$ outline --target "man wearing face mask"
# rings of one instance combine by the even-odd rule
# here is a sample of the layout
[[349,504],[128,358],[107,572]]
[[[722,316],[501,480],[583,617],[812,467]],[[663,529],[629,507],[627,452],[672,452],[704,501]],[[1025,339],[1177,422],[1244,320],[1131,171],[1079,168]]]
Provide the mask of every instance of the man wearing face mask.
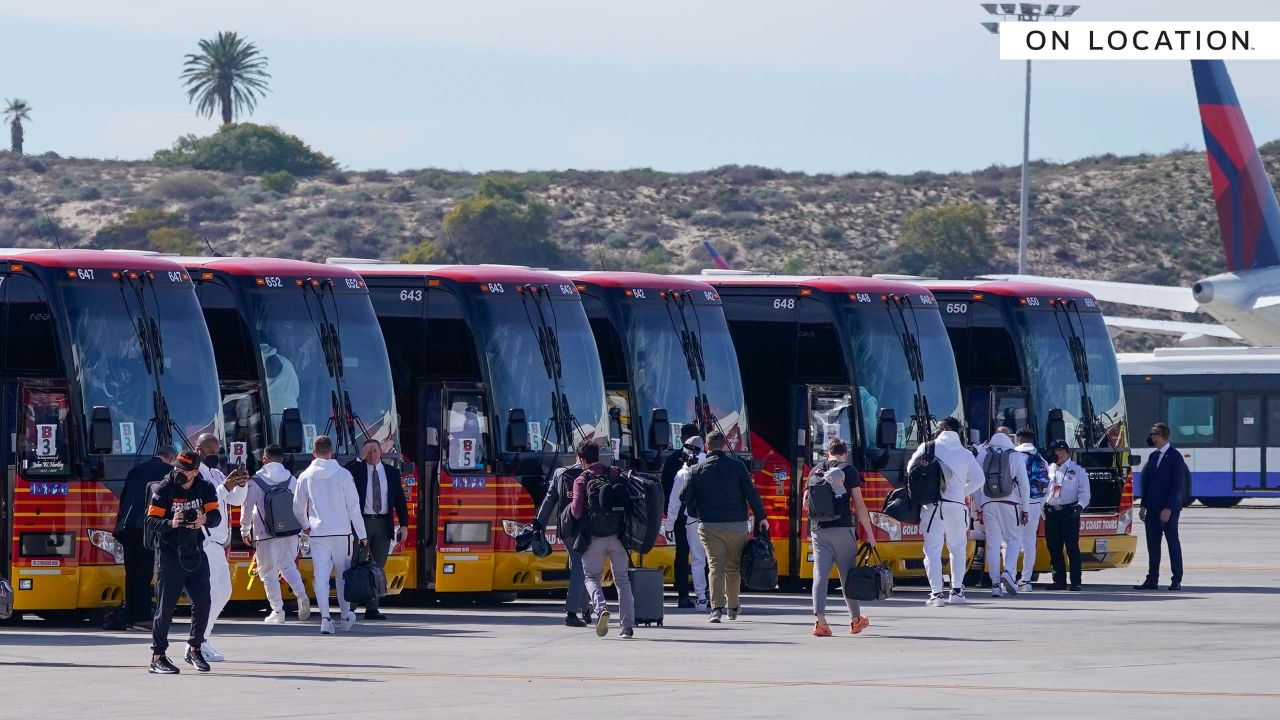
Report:
[[[230,521],[225,521],[215,527],[204,527],[204,550],[209,562],[210,612],[202,650],[204,658],[211,662],[221,662],[226,658],[215,649],[209,639],[217,620],[232,594],[231,577],[227,556],[227,546],[230,541]],[[197,438],[196,449],[201,459],[200,477],[211,485],[216,495],[220,517],[229,518],[227,506],[241,506],[246,498],[249,475],[243,467],[235,468],[228,477],[220,469],[220,444],[218,438],[210,433],[204,433]]]
[[1182,589],[1183,563],[1178,528],[1184,483],[1188,470],[1182,454],[1169,443],[1170,429],[1164,422],[1156,422],[1148,437],[1148,444],[1155,447],[1141,473],[1142,491],[1142,506],[1139,518],[1144,521],[1149,558],[1149,571],[1143,583],[1134,587],[1138,590],[1157,590],[1161,555],[1161,537],[1167,541],[1172,575],[1169,590],[1178,591]]

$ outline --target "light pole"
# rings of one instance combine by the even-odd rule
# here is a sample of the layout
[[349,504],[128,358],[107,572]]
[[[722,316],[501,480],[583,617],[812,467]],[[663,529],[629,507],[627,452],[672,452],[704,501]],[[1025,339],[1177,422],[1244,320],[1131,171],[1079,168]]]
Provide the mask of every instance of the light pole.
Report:
[[[1031,83],[1031,62],[1029,58],[1026,63],[1023,150],[1021,177],[1018,262],[1017,274],[1026,274],[1026,249],[1029,207],[1029,146]],[[982,3],[981,5],[989,14],[1011,20],[1034,22],[1043,17],[1058,18],[1071,16],[1079,9],[1080,5],[1069,5],[1026,3]],[[999,34],[999,22],[985,22],[981,24],[992,34]]]

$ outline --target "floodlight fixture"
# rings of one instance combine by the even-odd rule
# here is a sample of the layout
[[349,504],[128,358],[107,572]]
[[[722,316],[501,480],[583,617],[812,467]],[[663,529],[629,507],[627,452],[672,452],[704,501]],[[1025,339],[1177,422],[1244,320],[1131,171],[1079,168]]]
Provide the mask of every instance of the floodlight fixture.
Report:
[[1080,7],[1080,5],[1063,5],[1061,13],[1061,17],[1069,17],[1073,15]]
[[982,22],[982,26],[986,28],[990,33],[995,34],[999,33],[999,22]]
[[1017,14],[1017,8],[1016,4],[1012,3],[1001,3],[1000,6],[1002,14],[1011,15]]
[[982,3],[981,5],[988,13],[993,15],[998,14],[997,4],[993,3]]
[[1057,4],[1047,4],[1044,9],[1043,14],[1047,16],[1055,16],[1060,6]]

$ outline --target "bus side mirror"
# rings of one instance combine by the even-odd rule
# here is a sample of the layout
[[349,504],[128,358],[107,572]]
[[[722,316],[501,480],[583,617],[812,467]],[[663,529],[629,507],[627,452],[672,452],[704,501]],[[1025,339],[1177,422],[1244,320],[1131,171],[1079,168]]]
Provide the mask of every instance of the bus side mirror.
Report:
[[975,446],[981,443],[981,439],[980,430],[976,428],[969,428],[969,444]]
[[1129,467],[1140,467],[1142,463],[1142,459],[1141,456],[1134,454],[1129,454]]
[[1062,409],[1055,408],[1049,411],[1046,427],[1046,446],[1051,446],[1055,441],[1066,441],[1066,428]]
[[300,412],[297,408],[285,408],[282,412],[279,430],[279,443],[283,452],[287,454],[296,454],[306,451],[303,426]]
[[621,409],[617,407],[613,407],[609,409],[609,423],[610,437],[621,439],[623,434],[621,418]]
[[525,412],[522,408],[514,408],[509,410],[506,427],[506,447],[507,451],[520,452],[528,450],[530,442],[528,424],[526,419]]
[[885,408],[880,410],[878,420],[876,436],[876,447],[883,449],[888,449],[896,447],[897,441],[897,426],[895,409],[889,408]]
[[649,428],[649,436],[651,449],[660,452],[670,449],[671,445],[669,417],[666,408],[656,408],[652,410]]
[[112,418],[109,408],[102,406],[93,406],[91,413],[89,436],[90,452],[94,454],[110,454],[113,448]]

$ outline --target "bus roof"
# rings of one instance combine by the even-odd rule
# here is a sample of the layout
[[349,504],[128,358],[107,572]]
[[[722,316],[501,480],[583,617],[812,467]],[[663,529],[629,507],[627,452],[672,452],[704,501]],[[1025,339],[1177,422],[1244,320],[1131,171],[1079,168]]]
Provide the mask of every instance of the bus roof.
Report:
[[95,268],[127,270],[147,270],[167,272],[184,269],[170,257],[143,253],[137,253],[108,250],[92,250],[84,249],[68,250],[5,248],[0,250],[0,256],[8,261],[26,263],[49,268]]
[[1151,353],[1123,353],[1116,355],[1122,375],[1130,376],[1153,375],[1189,375],[1212,374],[1228,375],[1243,374],[1280,374],[1280,348],[1270,347],[1208,347],[1204,348],[1171,348],[1157,349]]
[[298,260],[260,257],[208,257],[188,256],[175,259],[189,269],[196,269],[225,272],[237,276],[251,276],[272,275],[359,279],[359,274],[345,267]]
[[804,286],[825,292],[840,293],[862,292],[879,293],[920,293],[925,288],[920,284],[891,279],[854,276],[822,275],[791,275],[756,273],[742,271],[704,270],[699,276],[677,276],[706,283],[716,287],[759,287],[782,286],[787,287]]
[[961,291],[980,292],[1005,297],[1040,297],[1093,298],[1092,294],[1079,289],[1043,283],[999,280],[929,280],[920,280],[921,285],[933,291]]
[[639,288],[673,290],[713,290],[712,286],[705,282],[684,276],[673,276],[639,272],[619,271],[567,271],[562,275],[573,280],[613,289]]
[[519,283],[568,283],[568,279],[563,275],[544,270],[520,266],[491,264],[469,265],[443,265],[388,263],[362,260],[350,260],[342,258],[332,258],[326,261],[331,266],[344,267],[366,277],[413,277],[446,279],[464,283],[502,282]]

